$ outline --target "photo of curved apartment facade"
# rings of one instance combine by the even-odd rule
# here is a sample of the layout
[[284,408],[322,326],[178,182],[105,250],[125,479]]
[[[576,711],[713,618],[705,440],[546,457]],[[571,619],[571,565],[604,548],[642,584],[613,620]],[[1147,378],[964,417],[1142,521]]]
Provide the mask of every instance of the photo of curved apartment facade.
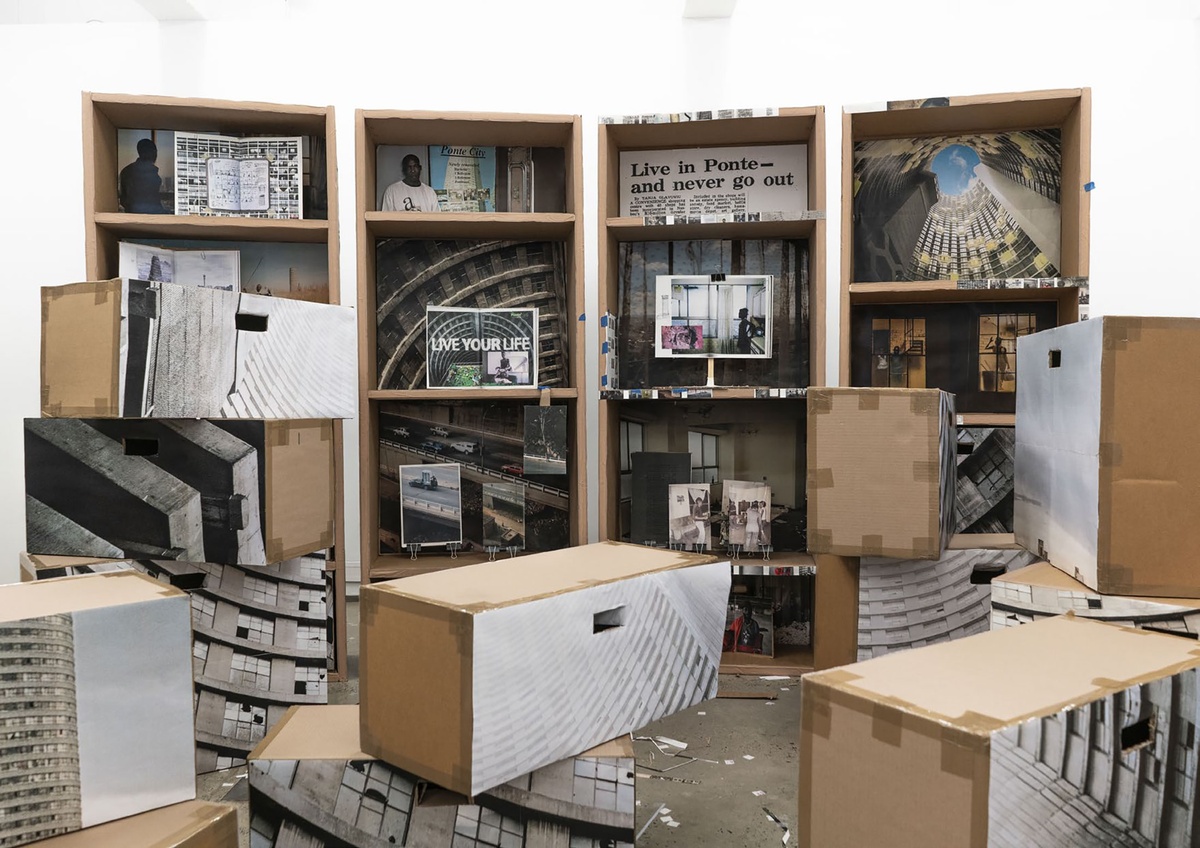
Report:
[[132,569],[188,591],[191,600],[196,757],[198,774],[244,764],[249,753],[293,704],[327,704],[330,635],[333,631],[324,559],[315,556],[297,558],[261,568],[170,561],[114,560],[36,569],[38,579],[71,574]]
[[387,763],[364,756],[358,749],[358,706],[342,705],[323,707],[301,707],[290,712],[272,737],[251,756],[249,772],[252,848],[319,845],[360,847],[405,846],[416,848],[633,848],[635,815],[634,754],[628,737],[545,767],[477,795],[472,804]]

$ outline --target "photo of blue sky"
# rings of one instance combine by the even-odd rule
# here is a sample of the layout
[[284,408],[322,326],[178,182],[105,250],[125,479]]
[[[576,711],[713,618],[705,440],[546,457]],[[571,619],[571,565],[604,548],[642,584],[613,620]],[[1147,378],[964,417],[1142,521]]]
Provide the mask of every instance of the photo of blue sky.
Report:
[[972,148],[961,144],[951,144],[935,155],[930,165],[930,169],[937,177],[939,194],[957,196],[965,193],[975,176],[975,167],[980,164],[980,157]]

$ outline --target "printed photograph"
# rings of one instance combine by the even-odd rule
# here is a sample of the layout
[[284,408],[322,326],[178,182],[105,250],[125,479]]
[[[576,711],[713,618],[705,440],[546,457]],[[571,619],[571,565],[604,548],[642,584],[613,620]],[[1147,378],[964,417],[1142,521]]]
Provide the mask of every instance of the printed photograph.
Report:
[[167,130],[135,129],[117,129],[118,197],[118,211],[134,214],[174,214],[175,165],[174,154],[174,132]]
[[1013,533],[1015,469],[1015,429],[1011,427],[987,428],[973,428],[959,427],[957,431],[957,475],[955,491],[956,507],[956,533]]
[[694,356],[718,358],[771,357],[772,280],[770,276],[720,275],[659,276],[656,282],[656,320],[660,329],[660,344],[655,351],[657,357]]
[[672,548],[707,550],[711,548],[711,506],[709,485],[690,484],[672,484],[668,486],[669,498],[668,514],[669,518],[669,542]]
[[723,542],[726,547],[735,547],[747,553],[756,553],[763,547],[771,545],[771,488],[767,485],[726,479],[722,485],[724,509],[722,526],[723,532]]
[[[611,311],[620,316],[620,331],[615,340],[616,383],[622,389],[706,386],[710,369],[716,386],[803,387],[809,384],[809,348],[810,316],[808,243],[804,240],[742,240],[698,239],[683,241],[621,242],[617,250],[618,298]],[[679,289],[673,299],[670,285],[660,291],[660,277],[693,277],[710,284],[714,275],[771,279],[770,295],[735,305],[731,300],[710,302],[706,289]],[[743,351],[748,344],[751,354],[738,354],[739,334]],[[686,328],[698,328],[695,343]],[[717,355],[718,350],[730,350],[734,353]]]
[[523,549],[525,533],[525,484],[493,482],[483,482],[482,487],[483,534],[483,545],[487,547],[512,548]]
[[853,282],[880,282],[1059,276],[1060,244],[1062,145],[1060,129],[1046,129],[969,135],[858,141],[854,144]]
[[851,384],[857,386],[903,388],[936,388],[954,394],[957,413],[1011,413],[1015,412],[1016,367],[1016,346],[1018,338],[1058,325],[1058,305],[1056,301],[993,301],[974,302],[855,305],[851,309]]
[[747,653],[774,657],[774,645],[773,602],[769,599],[737,595],[731,597],[728,609],[722,648],[722,652]]
[[538,350],[538,309],[479,309],[430,306],[426,311],[427,374],[426,383],[429,388],[487,387],[491,388],[528,387],[537,383],[536,362]]
[[303,138],[299,137],[238,137],[177,131],[174,136],[175,182],[175,215],[254,217],[274,219],[302,219]]
[[400,542],[402,547],[413,545],[442,545],[452,543],[461,543],[463,538],[462,524],[461,479],[459,464],[454,463],[408,465],[399,467],[400,501]]
[[437,196],[441,211],[482,213],[496,211],[496,151],[494,147],[463,145],[430,145],[429,150],[429,177],[430,185]]
[[455,462],[459,465],[462,509],[462,551],[484,552],[497,539],[513,538],[512,533],[518,534],[523,551],[556,550],[570,545],[570,478],[561,474],[535,474],[524,465],[524,400],[487,400],[390,401],[379,404],[378,422],[379,478],[379,552],[402,553],[399,522],[401,489],[397,468],[409,464]]
[[157,279],[152,276],[125,273],[125,268],[136,267],[151,273],[153,256],[160,255],[160,263],[168,261],[174,265],[172,281],[165,276],[165,269],[160,267],[161,280],[318,303],[329,303],[329,277],[328,246],[323,244],[182,239],[143,239],[139,243],[121,242],[120,276],[139,279]]
[[378,145],[376,149],[376,209],[385,212],[441,212],[435,192],[429,184],[428,148],[424,146]]
[[566,475],[568,419],[566,406],[527,406],[525,412],[523,465],[526,473]]
[[[393,238],[376,241],[376,348],[377,388],[406,390],[433,387],[427,381],[433,368],[443,377],[452,361],[429,363],[427,315],[435,309],[488,310],[500,315],[536,314],[536,332],[508,333],[513,327],[496,329],[504,338],[533,338],[547,350],[525,349],[523,343],[494,351],[529,354],[529,386],[562,387],[569,379],[567,344],[575,318],[568,315],[565,254],[563,242]],[[498,358],[489,363],[480,349],[465,371],[456,371],[454,385],[512,385],[521,376],[511,355],[507,372]],[[461,344],[478,337],[462,329]]]

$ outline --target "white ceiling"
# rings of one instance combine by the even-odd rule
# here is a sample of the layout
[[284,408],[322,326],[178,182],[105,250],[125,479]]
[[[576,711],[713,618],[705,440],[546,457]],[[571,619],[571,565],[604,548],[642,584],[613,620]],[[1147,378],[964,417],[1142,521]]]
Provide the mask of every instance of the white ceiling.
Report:
[[132,23],[162,21],[194,21],[253,18],[261,18],[266,15],[284,16],[287,10],[288,0],[0,0],[0,24],[69,24],[92,23]]

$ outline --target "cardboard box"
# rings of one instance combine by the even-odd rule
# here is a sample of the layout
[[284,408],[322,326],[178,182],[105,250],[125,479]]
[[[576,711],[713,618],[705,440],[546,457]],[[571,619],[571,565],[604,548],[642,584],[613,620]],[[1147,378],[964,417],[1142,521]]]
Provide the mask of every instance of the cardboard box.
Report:
[[1112,595],[1100,595],[1046,562],[1035,563],[995,578],[990,586],[991,628],[995,629],[1027,623],[1038,619],[1070,612],[1077,616],[1196,639],[1200,637],[1200,598],[1156,598]]
[[864,558],[860,559],[858,615],[858,657],[860,661],[898,650],[921,647],[989,631],[992,612],[992,594],[987,583],[989,579],[999,580],[995,573],[1026,566],[1037,557],[1024,550],[963,549],[947,550],[939,560]]
[[292,558],[266,566],[243,566],[156,560],[119,560],[35,555],[20,553],[22,581],[47,579],[76,574],[136,571],[188,592],[191,598],[194,642],[192,668],[195,692],[196,772],[201,773],[243,765],[246,756],[293,704],[326,704],[328,697],[329,638],[332,610],[324,557]]
[[826,848],[953,846],[957,848],[1085,848],[1098,845],[1189,845],[1197,794],[1182,764],[1195,761],[1200,735],[1194,732],[1200,652],[1192,641],[1065,615],[805,676],[801,684],[799,845]]
[[360,595],[361,635],[360,671],[361,737],[365,752],[453,791],[472,796],[714,696],[730,582],[730,565],[708,556],[609,542],[452,569],[363,586]]
[[253,418],[258,419],[351,418],[356,415],[356,322],[352,308],[170,283],[115,279],[42,288],[41,411],[47,417]]
[[953,395],[928,389],[809,388],[807,398],[807,503],[809,552],[852,556],[939,559],[955,527],[956,433]]
[[1193,365],[1200,360],[1200,319],[1107,316],[1023,337],[1018,344],[1017,432],[1014,531],[1018,542],[1090,588],[1105,594],[1200,597],[1200,570],[1194,566],[1200,542],[1200,456],[1194,445],[1200,416],[1200,394],[1189,389],[1197,384]]
[[358,705],[293,707],[251,755],[248,767],[252,831],[273,846],[281,832],[304,835],[321,844],[369,845],[386,844],[416,848],[452,848],[465,838],[468,844],[493,845],[531,845],[535,833],[545,840],[538,845],[633,845],[635,832],[634,752],[628,736],[547,766],[468,799],[445,790],[361,751]]
[[116,572],[0,586],[0,715],[6,732],[0,736],[0,760],[7,776],[0,788],[0,844],[20,845],[194,798],[191,659],[192,655],[190,606],[187,594],[133,572]]
[[172,805],[73,833],[37,842],[35,848],[239,848],[237,807],[232,804],[194,800]]
[[27,550],[32,553],[110,558],[163,559],[230,564],[265,565],[331,546],[335,520],[332,421],[273,421],[106,419],[25,419],[25,442]]

